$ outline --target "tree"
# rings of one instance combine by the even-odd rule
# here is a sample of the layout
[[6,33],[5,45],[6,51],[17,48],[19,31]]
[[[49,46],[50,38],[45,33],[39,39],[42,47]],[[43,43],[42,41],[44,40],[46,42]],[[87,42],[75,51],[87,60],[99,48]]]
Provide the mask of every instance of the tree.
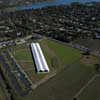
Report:
[[59,67],[60,65],[59,59],[55,56],[51,59],[51,64],[53,68]]
[[100,72],[100,64],[95,64],[96,68],[96,71],[99,72]]

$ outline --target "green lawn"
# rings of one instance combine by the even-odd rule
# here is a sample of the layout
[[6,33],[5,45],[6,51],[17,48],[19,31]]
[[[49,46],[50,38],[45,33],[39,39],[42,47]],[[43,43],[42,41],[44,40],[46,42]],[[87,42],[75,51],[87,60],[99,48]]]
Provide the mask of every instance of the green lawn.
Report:
[[59,43],[53,42],[55,41],[45,40],[45,42],[47,42],[48,47],[53,50],[58,57],[59,57],[62,62],[68,64],[72,63],[76,60],[80,58],[80,51],[76,49],[74,49],[70,47],[63,45]]
[[[79,61],[81,56],[81,52],[79,50],[75,49],[72,48],[61,44],[47,39],[45,39],[41,41],[40,44],[46,58],[48,62],[50,68],[53,69],[51,68],[56,69],[57,69],[57,70],[65,67],[70,65],[71,64],[75,62],[80,63],[80,61]],[[52,64],[53,63],[55,64]]]

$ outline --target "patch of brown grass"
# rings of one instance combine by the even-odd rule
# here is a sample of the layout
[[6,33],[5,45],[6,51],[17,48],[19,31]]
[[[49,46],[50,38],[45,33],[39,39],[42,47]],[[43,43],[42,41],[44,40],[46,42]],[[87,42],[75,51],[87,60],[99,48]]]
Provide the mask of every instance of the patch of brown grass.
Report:
[[83,55],[80,60],[80,62],[86,65],[93,65],[99,62],[99,59],[98,61],[97,57],[90,55]]

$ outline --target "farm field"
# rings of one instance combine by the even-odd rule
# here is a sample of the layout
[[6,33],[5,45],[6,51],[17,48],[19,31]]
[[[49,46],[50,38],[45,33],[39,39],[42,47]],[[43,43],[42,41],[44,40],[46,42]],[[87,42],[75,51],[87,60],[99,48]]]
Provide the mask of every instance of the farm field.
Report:
[[[43,41],[39,41],[42,49],[45,56],[51,72],[54,71],[58,72],[57,73],[56,76],[49,80],[43,84],[42,84],[32,92],[32,93],[29,100],[42,100],[40,99],[47,100],[53,99],[56,100],[72,100],[73,98],[82,87],[88,82],[90,78],[94,76],[96,72],[95,69],[94,64],[98,63],[99,62],[98,58],[93,56],[87,57],[86,58],[82,56],[82,52],[81,52],[78,50],[62,44],[46,39],[41,40]],[[12,49],[12,53],[17,61],[22,67],[34,84],[35,80],[36,82],[44,78],[44,77],[49,74],[36,74],[35,71],[35,66],[33,61],[32,58],[29,47],[24,44],[25,45],[20,45]],[[25,98],[29,98],[29,94],[28,96],[22,99],[23,100],[28,100]],[[85,63],[85,62],[89,60],[89,63]]]

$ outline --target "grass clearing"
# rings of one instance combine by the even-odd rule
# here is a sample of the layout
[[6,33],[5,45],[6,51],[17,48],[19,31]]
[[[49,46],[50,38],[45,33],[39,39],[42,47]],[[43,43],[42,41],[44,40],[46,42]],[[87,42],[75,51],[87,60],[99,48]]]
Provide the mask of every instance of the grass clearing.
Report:
[[44,43],[48,45],[48,46],[51,50],[52,51],[57,55],[58,58],[59,56],[59,60],[60,59],[62,63],[67,64],[73,63],[75,61],[80,58],[80,54],[81,52],[79,50],[66,46],[56,42],[46,39],[42,41],[43,45]]

